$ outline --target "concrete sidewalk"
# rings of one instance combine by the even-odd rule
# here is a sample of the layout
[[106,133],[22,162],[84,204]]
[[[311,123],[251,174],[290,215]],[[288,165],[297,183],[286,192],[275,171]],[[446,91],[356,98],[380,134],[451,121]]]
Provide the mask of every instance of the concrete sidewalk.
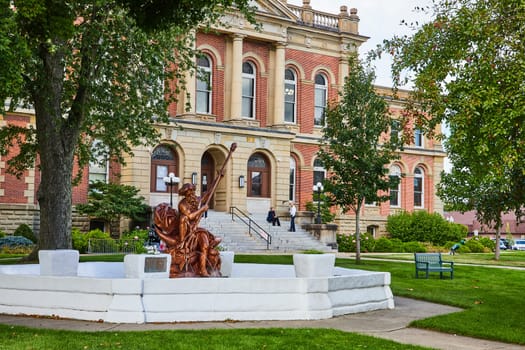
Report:
[[226,329],[279,327],[284,328],[325,328],[338,329],[343,331],[360,333],[391,340],[401,343],[419,345],[437,349],[452,350],[496,350],[500,349],[511,350],[525,350],[525,346],[516,345],[471,338],[406,327],[411,321],[449,313],[461,311],[461,309],[405,298],[395,297],[395,310],[381,310],[363,313],[346,315],[324,320],[274,321],[213,322],[174,323],[156,324],[123,324],[101,323],[84,321],[5,315],[0,315],[0,323],[35,328],[41,328],[83,331],[134,331],[157,330],[207,329],[214,328]]

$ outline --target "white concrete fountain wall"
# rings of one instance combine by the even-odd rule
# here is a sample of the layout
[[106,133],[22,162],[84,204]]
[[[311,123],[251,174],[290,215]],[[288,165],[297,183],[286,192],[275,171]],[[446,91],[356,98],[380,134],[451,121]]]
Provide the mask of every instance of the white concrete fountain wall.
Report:
[[340,315],[394,307],[393,296],[390,289],[390,273],[372,272],[335,267],[331,276],[297,278],[292,265],[234,264],[230,278],[125,278],[126,274],[123,263],[79,263],[78,276],[42,276],[39,272],[39,265],[0,266],[0,313],[49,316],[95,321],[123,323],[244,320],[302,320],[323,319]]

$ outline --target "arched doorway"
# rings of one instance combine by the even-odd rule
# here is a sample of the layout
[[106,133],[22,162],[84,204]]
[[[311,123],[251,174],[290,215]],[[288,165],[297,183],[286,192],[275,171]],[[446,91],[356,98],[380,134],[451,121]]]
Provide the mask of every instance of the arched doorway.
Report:
[[267,158],[264,154],[260,153],[255,153],[249,158],[248,163],[247,193],[247,196],[250,197],[269,198],[271,195],[270,180],[270,164]]
[[271,205],[271,164],[267,156],[262,153],[258,152],[252,155],[247,162],[246,199],[246,206],[249,213],[261,216],[265,215]]
[[[209,185],[213,182],[214,178],[215,170],[215,162],[213,158],[207,150],[201,157],[201,183],[200,190],[201,196],[205,192],[209,190]],[[214,208],[214,198],[212,197],[209,204],[209,208],[212,209]]]

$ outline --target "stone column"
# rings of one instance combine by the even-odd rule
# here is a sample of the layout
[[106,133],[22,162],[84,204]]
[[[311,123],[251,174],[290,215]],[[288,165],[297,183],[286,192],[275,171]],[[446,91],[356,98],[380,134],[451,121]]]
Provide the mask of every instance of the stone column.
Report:
[[242,58],[243,52],[243,40],[244,36],[236,34],[233,37],[233,41],[231,69],[231,89],[230,112],[230,117],[229,119],[233,120],[237,119],[241,119],[242,76],[242,66],[243,62]]
[[[192,75],[189,71],[185,72],[186,87],[186,91],[184,91],[182,104],[185,110],[184,114],[188,114],[195,115],[196,111],[196,102],[195,98],[196,94],[196,74]],[[185,109],[189,105],[189,110]]]
[[284,123],[284,87],[285,55],[285,43],[277,43],[275,47],[275,61],[274,84],[274,92],[273,90],[274,97],[273,120],[273,124],[279,125]]

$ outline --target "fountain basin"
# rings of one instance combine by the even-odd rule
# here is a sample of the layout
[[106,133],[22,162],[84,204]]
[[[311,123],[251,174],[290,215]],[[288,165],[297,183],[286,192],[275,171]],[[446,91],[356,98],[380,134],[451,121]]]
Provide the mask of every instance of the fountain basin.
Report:
[[390,274],[385,272],[373,272],[335,267],[333,275],[324,277],[300,278],[295,277],[294,265],[233,264],[230,278],[157,278],[153,279],[125,278],[124,263],[91,262],[78,264],[78,276],[40,276],[39,265],[14,265],[0,266],[0,313],[47,316],[116,323],[130,323],[247,320],[307,320],[331,318],[335,316],[381,309],[394,309],[393,296],[390,289]]

